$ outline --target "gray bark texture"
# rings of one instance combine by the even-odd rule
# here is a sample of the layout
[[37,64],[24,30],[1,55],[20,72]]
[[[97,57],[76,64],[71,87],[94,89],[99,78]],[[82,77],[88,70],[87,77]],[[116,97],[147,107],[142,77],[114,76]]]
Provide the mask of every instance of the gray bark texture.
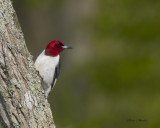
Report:
[[28,51],[25,42],[22,31],[19,25],[16,14],[13,8],[12,4],[10,0],[0,0],[0,120],[3,127],[8,128],[55,128],[55,127],[50,106],[47,100],[44,96],[44,92],[41,86],[41,82],[40,78],[33,65],[32,57]]

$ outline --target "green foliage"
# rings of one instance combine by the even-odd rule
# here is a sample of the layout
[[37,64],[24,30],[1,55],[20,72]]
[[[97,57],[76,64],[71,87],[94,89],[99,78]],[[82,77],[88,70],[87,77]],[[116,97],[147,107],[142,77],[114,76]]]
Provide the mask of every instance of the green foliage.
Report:
[[158,13],[160,10],[159,5],[159,1],[155,2],[150,1],[146,2],[142,1],[124,1],[120,0],[122,1],[103,1],[103,3],[99,5],[100,12],[94,21],[95,30],[98,30],[98,33],[96,33],[97,36],[102,38],[106,38],[106,35],[117,36],[120,38],[126,39],[130,41],[141,41],[141,43],[145,42],[149,42],[154,40],[159,37],[160,28],[159,24],[160,20],[160,16]]

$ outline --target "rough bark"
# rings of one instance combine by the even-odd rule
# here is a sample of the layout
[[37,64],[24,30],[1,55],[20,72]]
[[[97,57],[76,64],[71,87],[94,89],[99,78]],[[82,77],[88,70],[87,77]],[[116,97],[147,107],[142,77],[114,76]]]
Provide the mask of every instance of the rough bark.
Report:
[[18,22],[16,14],[13,8],[10,0],[0,0],[0,119],[3,127],[30,128],[42,128],[40,127],[46,128],[55,127],[53,120],[52,113],[50,109],[50,106],[44,96],[44,93],[41,87],[41,81],[33,65],[32,57],[28,51],[24,39],[23,34]]

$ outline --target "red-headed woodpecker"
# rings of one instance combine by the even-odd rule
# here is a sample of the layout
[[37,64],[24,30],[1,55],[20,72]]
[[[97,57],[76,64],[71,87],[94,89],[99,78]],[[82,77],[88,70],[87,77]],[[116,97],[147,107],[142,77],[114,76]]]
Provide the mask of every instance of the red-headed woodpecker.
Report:
[[61,41],[57,40],[54,40],[50,42],[47,46],[45,50],[43,50],[43,51],[37,58],[35,62],[35,67],[37,71],[39,71],[40,76],[42,77],[42,81],[43,89],[44,89],[46,98],[47,98],[54,86],[59,75],[60,71],[60,55],[59,55],[61,51],[63,51],[64,49],[68,49],[72,48],[69,46],[65,46]]

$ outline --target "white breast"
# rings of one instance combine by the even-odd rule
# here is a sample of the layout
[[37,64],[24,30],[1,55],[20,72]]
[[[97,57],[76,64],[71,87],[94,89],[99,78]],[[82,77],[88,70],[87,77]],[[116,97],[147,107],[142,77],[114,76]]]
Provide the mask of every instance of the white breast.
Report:
[[47,56],[44,54],[45,52],[44,50],[37,58],[35,62],[35,66],[36,70],[38,70],[40,75],[43,79],[43,86],[45,91],[49,88],[51,88],[51,84],[52,84],[55,71],[55,67],[56,67],[59,61],[60,56],[59,55],[57,56],[52,57],[54,56]]

